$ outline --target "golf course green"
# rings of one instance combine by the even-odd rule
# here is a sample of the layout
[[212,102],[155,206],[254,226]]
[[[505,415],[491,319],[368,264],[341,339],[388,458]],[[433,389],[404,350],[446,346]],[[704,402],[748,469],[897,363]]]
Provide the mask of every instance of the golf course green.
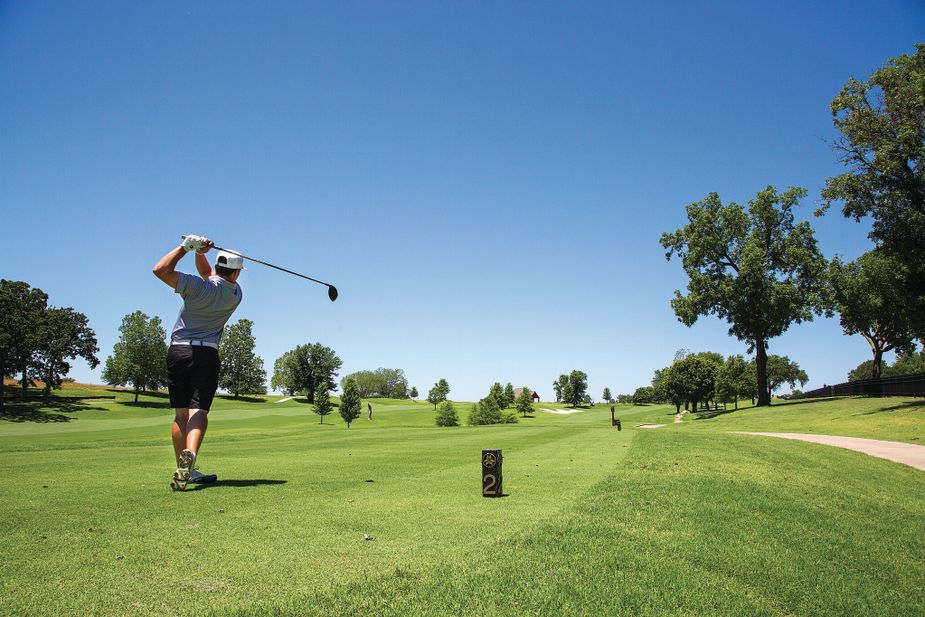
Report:
[[[783,431],[858,436],[925,444],[925,402],[919,399],[829,399],[687,416],[677,425],[670,406],[617,406],[624,430],[611,428],[609,405],[561,416],[545,411],[562,405],[539,403],[533,416],[508,425],[438,428],[427,402],[372,400],[373,420],[363,415],[348,428],[334,412],[321,423],[304,399],[219,399],[213,407],[199,468],[219,475],[219,482],[174,493],[167,487],[175,465],[169,435],[171,412],[163,395],[143,395],[135,405],[129,392],[73,386],[68,393],[116,397],[15,407],[0,418],[0,511],[5,527],[0,553],[0,614],[13,615],[921,615],[925,601],[925,472],[842,448],[737,434],[733,431]],[[481,449],[503,449],[504,498],[481,497]],[[636,428],[642,423],[665,423],[660,429]],[[463,425],[470,405],[459,403]]]

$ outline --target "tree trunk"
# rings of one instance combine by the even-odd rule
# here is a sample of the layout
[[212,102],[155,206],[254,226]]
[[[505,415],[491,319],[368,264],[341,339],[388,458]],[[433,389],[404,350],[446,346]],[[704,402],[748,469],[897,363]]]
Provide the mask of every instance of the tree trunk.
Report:
[[234,393],[234,398],[235,400],[239,399],[239,394],[236,390]]
[[767,352],[765,346],[765,339],[762,337],[757,337],[755,342],[756,356],[756,372],[758,396],[757,407],[770,406],[770,398],[767,377]]
[[24,362],[21,369],[22,375],[21,397],[24,402],[27,395],[28,382],[29,384],[28,377],[27,364]]
[[139,391],[136,387],[134,394],[135,394],[134,402],[137,403],[138,401]]
[[881,364],[884,351],[879,345],[874,348],[874,363],[872,373],[872,377],[876,379],[880,378],[881,374]]
[[48,405],[50,401],[50,396],[51,384],[53,372],[53,363],[50,362],[48,372],[45,377],[45,382],[43,404]]
[[4,410],[5,400],[5,384],[3,381],[5,378],[6,372],[5,357],[0,356],[0,410]]
[[736,410],[738,409],[737,404],[737,394],[734,398],[734,405],[735,405],[734,409]]

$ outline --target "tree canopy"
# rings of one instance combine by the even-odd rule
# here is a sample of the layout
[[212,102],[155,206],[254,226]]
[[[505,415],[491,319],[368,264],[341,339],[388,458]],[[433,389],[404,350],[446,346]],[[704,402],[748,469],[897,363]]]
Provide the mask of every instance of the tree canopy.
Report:
[[149,317],[140,310],[125,316],[119,329],[121,338],[114,346],[112,355],[107,358],[101,378],[109,385],[131,385],[135,394],[135,403],[140,392],[160,388],[167,385],[167,369],[165,359],[167,353],[166,332],[159,317]]
[[914,338],[913,328],[907,308],[906,296],[908,292],[906,285],[907,274],[905,265],[881,249],[874,249],[860,256],[856,261],[845,263],[837,258],[830,264],[830,275],[835,306],[840,315],[840,324],[847,335],[860,334],[868,343],[872,352],[871,377],[879,377],[883,353],[893,350],[912,351]]
[[300,345],[282,355],[274,364],[274,372],[271,382],[273,389],[281,390],[290,395],[300,392],[304,394],[310,403],[315,403],[315,394],[323,385],[329,392],[337,388],[335,378],[343,363],[332,349],[319,343],[312,343],[304,345]]
[[769,355],[767,372],[768,376],[768,396],[770,397],[772,393],[783,385],[788,384],[791,388],[795,388],[798,382],[802,387],[808,380],[808,375],[799,366],[796,362],[790,360],[787,356]]
[[869,237],[887,253],[906,266],[906,307],[918,339],[925,339],[925,250],[925,95],[925,44],[918,43],[914,54],[891,59],[866,81],[850,79],[830,104],[834,124],[841,136],[831,145],[848,170],[827,180],[822,194],[823,206],[817,213],[821,213],[836,202],[841,202],[843,215],[859,221],[869,216],[873,222]]
[[42,313],[36,328],[36,349],[31,364],[36,374],[44,383],[44,396],[47,404],[52,388],[60,388],[63,379],[71,369],[69,359],[83,358],[92,369],[100,363],[96,355],[99,350],[95,333],[89,326],[88,318],[83,314],[71,308],[49,308]]
[[441,402],[447,400],[450,387],[446,379],[444,378],[440,378],[429,391],[427,401],[434,405],[435,410],[437,409],[437,405]]
[[[24,396],[29,383],[28,372],[34,353],[38,346],[37,335],[37,325],[46,309],[48,296],[43,291],[24,282],[1,279],[0,285],[0,349],[0,378],[11,375],[17,370],[22,373],[22,387]],[[3,405],[2,389],[0,387],[0,405]]]
[[[407,378],[403,369],[378,368],[374,371],[368,370],[357,371],[346,376],[341,382],[342,388],[348,378],[354,380],[361,398],[392,398],[401,399],[409,397]],[[418,392],[414,390],[414,397]]]
[[361,399],[357,385],[355,381],[351,379],[347,379],[343,386],[343,395],[341,399],[339,411],[340,415],[347,425],[348,429],[353,420],[357,419],[360,414]]
[[266,394],[266,372],[263,365],[263,360],[254,353],[255,345],[255,339],[252,332],[253,322],[247,319],[242,319],[224,329],[219,351],[221,359],[219,378],[219,387],[233,394],[236,399],[242,394]]
[[729,333],[747,343],[749,351],[755,350],[757,363],[758,405],[770,405],[770,398],[767,394],[766,353],[769,339],[784,333],[791,324],[809,320],[827,308],[826,266],[809,223],[794,221],[793,209],[806,192],[803,188],[793,188],[781,193],[770,185],[750,201],[747,209],[734,202],[723,205],[717,193],[711,193],[704,200],[687,205],[688,224],[674,232],[662,234],[661,245],[667,249],[666,258],[678,255],[689,278],[686,296],[677,290],[671,304],[679,320],[690,327],[703,315],[714,314],[730,323]]

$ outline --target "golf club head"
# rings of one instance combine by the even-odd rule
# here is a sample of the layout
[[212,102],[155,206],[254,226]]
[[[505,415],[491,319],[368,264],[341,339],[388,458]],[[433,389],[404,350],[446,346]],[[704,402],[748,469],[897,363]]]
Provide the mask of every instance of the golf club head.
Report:
[[338,293],[337,289],[333,285],[329,285],[328,288],[328,295],[330,299],[332,302],[336,301],[338,297]]

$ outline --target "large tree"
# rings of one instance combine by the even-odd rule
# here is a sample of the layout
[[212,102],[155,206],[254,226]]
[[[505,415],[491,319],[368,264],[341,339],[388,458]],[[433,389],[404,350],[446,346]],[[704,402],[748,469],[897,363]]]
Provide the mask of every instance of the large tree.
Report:
[[48,403],[52,389],[60,387],[64,376],[71,370],[69,359],[83,358],[93,369],[100,363],[96,355],[99,350],[95,333],[89,326],[88,318],[83,314],[71,308],[49,308],[43,312],[36,328],[37,347],[32,363],[33,369],[38,377],[44,382],[44,400]]
[[914,55],[903,55],[890,60],[865,82],[851,78],[830,104],[834,124],[841,136],[831,145],[848,171],[827,180],[822,194],[823,204],[820,213],[836,202],[841,202],[843,215],[859,221],[869,216],[872,221],[870,236],[875,243],[906,266],[906,300],[904,308],[908,312],[918,338],[925,339],[925,207],[925,73],[925,44],[918,43]]
[[914,348],[914,338],[905,296],[908,292],[906,286],[907,270],[904,264],[881,249],[874,249],[862,255],[854,262],[845,263],[837,258],[830,264],[830,276],[835,306],[840,315],[840,324],[847,335],[860,334],[868,343],[872,351],[871,378],[879,378],[883,354],[891,350],[910,351]]
[[[26,396],[29,381],[28,370],[37,346],[37,329],[47,305],[47,295],[41,290],[21,281],[4,280],[0,281],[0,379],[19,371],[22,375],[22,397]],[[0,384],[0,409],[3,404],[3,388]]]
[[225,390],[233,394],[236,400],[240,394],[266,394],[266,372],[263,365],[263,360],[254,353],[255,345],[255,338],[252,331],[253,321],[246,319],[242,319],[227,327],[223,334],[220,346],[221,367],[219,375],[219,386]]
[[274,364],[274,373],[271,384],[274,389],[279,389],[291,395],[297,392],[303,392],[310,403],[315,403],[315,393],[323,386],[330,391],[338,388],[335,379],[342,364],[341,360],[332,349],[319,343],[303,344],[282,355]]
[[667,249],[666,258],[678,255],[689,278],[686,296],[677,291],[671,304],[680,321],[691,327],[701,315],[714,314],[730,323],[729,333],[747,343],[749,351],[755,350],[757,363],[758,406],[770,405],[770,398],[767,393],[767,350],[769,340],[784,333],[791,324],[811,320],[814,314],[820,314],[827,305],[825,279],[826,263],[819,250],[811,226],[806,222],[794,223],[793,208],[806,193],[804,188],[792,188],[781,194],[771,185],[750,200],[747,209],[734,202],[723,205],[717,193],[711,193],[704,200],[687,205],[688,224],[674,232],[662,234],[661,245]]
[[167,369],[165,359],[167,353],[166,332],[159,317],[149,317],[141,311],[136,311],[124,317],[120,329],[120,339],[115,345],[111,356],[107,358],[101,378],[108,384],[123,386],[129,384],[134,389],[136,403],[140,392],[160,388],[167,384]]

